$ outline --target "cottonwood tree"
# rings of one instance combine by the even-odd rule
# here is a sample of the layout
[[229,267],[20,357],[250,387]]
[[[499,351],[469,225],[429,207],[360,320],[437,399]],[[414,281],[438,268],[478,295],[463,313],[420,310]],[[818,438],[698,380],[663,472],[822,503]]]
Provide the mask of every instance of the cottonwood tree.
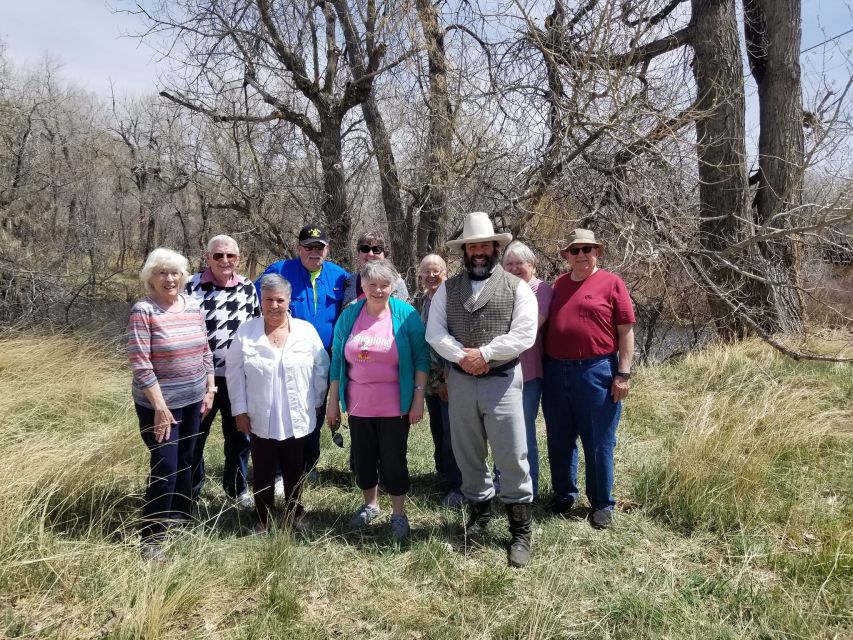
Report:
[[[204,114],[216,122],[290,123],[296,126],[315,148],[322,168],[323,199],[320,205],[335,246],[347,247],[351,228],[351,214],[347,197],[344,140],[352,110],[366,101],[375,78],[400,60],[385,60],[386,45],[384,38],[399,17],[394,3],[371,0],[336,0],[278,3],[270,0],[207,0],[200,2],[141,2],[129,12],[141,16],[149,28],[143,37],[167,40],[168,55],[180,63],[183,75],[171,78],[177,89],[161,92],[162,96],[186,108]],[[244,99],[241,111],[223,109],[223,105],[233,105],[232,92],[242,92]]]
[[[803,237],[842,217],[828,210],[816,220],[803,218],[801,187],[805,164],[802,141],[803,120],[799,71],[799,3],[746,2],[748,55],[759,86],[762,119],[755,195],[750,187],[745,139],[745,99],[736,0],[701,0],[642,3],[589,2],[571,7],[558,0],[544,22],[532,10],[524,13],[528,26],[525,41],[540,54],[546,89],[539,98],[548,111],[548,139],[529,170],[524,190],[509,204],[510,228],[518,231],[558,194],[566,175],[602,174],[586,184],[605,184],[597,194],[582,186],[570,190],[581,206],[575,220],[593,226],[622,221],[635,225],[622,233],[622,246],[628,250],[644,239],[675,257],[705,292],[719,333],[732,337],[755,332],[781,347],[772,334],[781,331],[795,332],[802,327],[803,313],[797,278],[796,250]],[[695,158],[698,194],[667,200],[644,204],[634,191],[636,173],[684,169],[680,153],[689,142]],[[660,99],[674,79],[675,85],[686,62],[692,71],[692,83],[685,83],[690,102]],[[678,213],[677,205],[697,212],[693,226]],[[674,70],[662,79],[660,69]],[[633,217],[624,221],[626,209]]]

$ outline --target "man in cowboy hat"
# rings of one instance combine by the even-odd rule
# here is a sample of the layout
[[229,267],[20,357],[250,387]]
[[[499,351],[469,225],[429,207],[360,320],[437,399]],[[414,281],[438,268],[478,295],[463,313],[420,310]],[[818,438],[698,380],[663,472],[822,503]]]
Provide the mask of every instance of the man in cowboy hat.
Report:
[[578,496],[577,477],[578,452],[577,439],[581,440],[585,457],[586,492],[590,505],[589,521],[594,528],[603,529],[610,525],[615,502],[612,495],[614,451],[622,401],[629,393],[634,343],[633,330],[635,315],[626,285],[620,277],[597,266],[604,247],[589,229],[576,229],[562,246],[561,253],[571,270],[555,280],[544,344],[546,358],[543,367],[543,389],[542,408],[546,423],[548,450],[554,494],[551,511],[557,515],[566,515],[572,508]]
[[518,567],[528,564],[532,518],[532,484],[527,457],[526,435],[522,404],[522,378],[519,355],[534,344],[537,332],[538,310],[536,298],[527,283],[503,270],[499,263],[499,251],[513,239],[510,233],[496,234],[487,213],[475,212],[466,216],[461,237],[447,243],[448,248],[463,252],[464,270],[441,285],[432,299],[426,334],[427,340],[438,353],[452,364],[447,379],[452,446],[462,477],[462,491],[470,506],[470,516],[466,526],[466,535],[480,536],[492,518],[492,501],[496,491],[486,458],[490,445],[495,464],[501,471],[500,499],[506,506],[511,536],[509,564]]
[[[290,309],[292,317],[308,321],[317,331],[327,351],[331,351],[334,326],[341,312],[345,287],[349,274],[345,269],[326,259],[329,252],[329,243],[324,229],[316,223],[308,223],[298,233],[297,258],[277,261],[269,266],[262,275],[273,273],[284,277],[292,286]],[[322,429],[317,428],[306,437],[304,456],[305,471],[311,476],[316,474],[315,468],[320,456],[320,434]],[[325,402],[318,414],[317,425],[323,424],[325,415]]]

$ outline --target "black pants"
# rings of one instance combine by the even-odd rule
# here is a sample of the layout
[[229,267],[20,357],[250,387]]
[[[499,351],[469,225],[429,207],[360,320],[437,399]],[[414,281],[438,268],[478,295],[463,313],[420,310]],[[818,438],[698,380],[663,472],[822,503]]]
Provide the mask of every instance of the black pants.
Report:
[[172,425],[169,439],[159,443],[156,442],[153,426],[155,411],[137,404],[135,406],[139,421],[141,436],[150,453],[150,469],[142,514],[143,522],[140,532],[144,539],[157,539],[165,533],[168,520],[176,517],[189,519],[191,508],[191,463],[200,421],[201,401],[184,407],[170,409],[176,424]]
[[281,440],[265,439],[251,434],[251,452],[254,469],[254,492],[256,509],[259,521],[266,526],[268,524],[269,512],[274,508],[274,486],[276,470],[281,470],[285,492],[286,502],[285,513],[287,518],[298,518],[302,513],[303,509],[300,503],[303,469],[303,456],[306,437]]
[[224,445],[223,487],[226,494],[233,498],[247,490],[247,470],[250,450],[249,436],[237,431],[236,421],[232,415],[230,399],[225,377],[216,376],[215,380],[218,391],[215,395],[212,408],[202,420],[194,451],[192,477],[192,494],[194,498],[200,494],[205,482],[204,448],[213,422],[217,413],[220,413]]
[[410,427],[408,416],[382,417],[362,417],[350,415],[349,424],[357,486],[363,490],[370,489],[378,484],[380,475],[385,490],[391,495],[406,495],[410,488],[410,480],[407,462],[407,441]]

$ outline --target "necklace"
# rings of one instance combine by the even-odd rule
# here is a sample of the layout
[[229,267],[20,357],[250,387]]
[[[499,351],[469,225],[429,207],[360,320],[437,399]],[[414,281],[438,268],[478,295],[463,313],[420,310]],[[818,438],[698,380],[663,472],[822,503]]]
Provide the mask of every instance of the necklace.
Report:
[[265,332],[269,340],[273,347],[278,348],[284,345],[289,334],[289,322],[282,325],[271,330],[267,330],[265,325]]

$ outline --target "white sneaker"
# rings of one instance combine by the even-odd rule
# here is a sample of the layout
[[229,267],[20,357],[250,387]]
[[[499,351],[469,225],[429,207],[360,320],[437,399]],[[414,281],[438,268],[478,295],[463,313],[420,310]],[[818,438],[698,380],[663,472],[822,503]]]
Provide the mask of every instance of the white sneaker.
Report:
[[247,490],[238,495],[236,499],[236,503],[238,507],[243,508],[251,508],[255,506],[253,495]]
[[460,507],[464,503],[464,498],[463,494],[456,490],[451,490],[440,500],[440,505],[445,507],[456,508]]

